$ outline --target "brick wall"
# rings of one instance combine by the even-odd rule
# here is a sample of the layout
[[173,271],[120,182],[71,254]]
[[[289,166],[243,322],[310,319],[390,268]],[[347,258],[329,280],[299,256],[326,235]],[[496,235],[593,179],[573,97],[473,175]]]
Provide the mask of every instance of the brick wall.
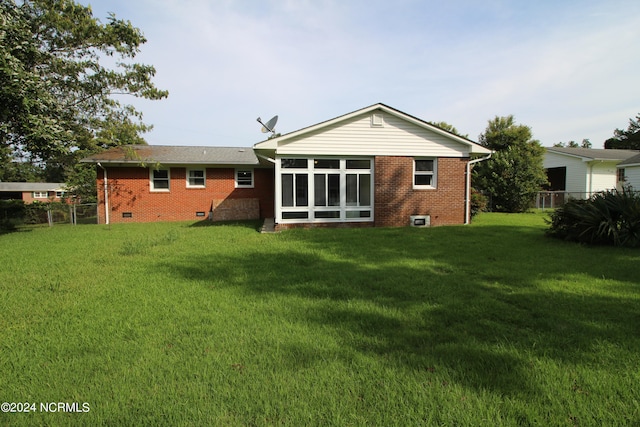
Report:
[[[107,172],[109,188],[110,222],[138,222],[173,221],[207,219],[211,207],[224,206],[227,210],[223,217],[225,219],[245,219],[249,216],[247,206],[251,206],[256,217],[264,218],[274,216],[274,173],[273,169],[254,169],[254,188],[235,188],[235,170],[231,168],[206,168],[206,188],[186,188],[186,167],[170,167],[170,190],[166,192],[150,191],[150,173],[148,168],[138,167],[110,167]],[[103,173],[102,169],[98,168],[97,187],[99,223],[105,224]],[[253,199],[257,201],[246,203],[223,203],[230,199]],[[238,206],[238,214],[236,218],[228,210],[232,206]],[[204,212],[205,217],[197,216],[195,212]],[[123,213],[132,214],[130,218],[123,217]]]
[[377,156],[375,160],[375,226],[410,226],[410,215],[431,215],[431,226],[458,224],[463,224],[465,213],[465,177],[467,158],[438,158],[437,163],[437,189],[413,189],[413,157],[399,157]]
[[22,194],[22,199],[27,205],[36,201],[45,203],[52,202],[62,202],[62,198],[56,197],[56,191],[47,191],[48,197],[46,198],[33,198],[33,191],[23,191]]

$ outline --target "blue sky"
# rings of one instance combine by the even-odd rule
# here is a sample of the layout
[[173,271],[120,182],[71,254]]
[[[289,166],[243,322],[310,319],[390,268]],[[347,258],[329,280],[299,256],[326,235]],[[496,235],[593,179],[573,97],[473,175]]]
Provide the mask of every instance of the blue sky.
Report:
[[140,28],[148,40],[134,61],[156,66],[156,86],[170,91],[169,98],[161,101],[126,99],[144,113],[144,121],[155,128],[145,136],[150,144],[176,145],[250,146],[265,139],[255,118],[266,120],[277,114],[279,118],[276,130],[284,134],[380,102],[427,121],[446,121],[475,141],[492,117],[513,114],[517,122],[531,127],[535,138],[548,147],[560,141],[590,139],[594,148],[600,148],[616,127],[626,129],[629,119],[640,113],[640,2],[636,0],[536,0],[437,1],[319,0],[243,1],[223,0],[79,0],[91,5],[95,16],[105,22],[108,11]]

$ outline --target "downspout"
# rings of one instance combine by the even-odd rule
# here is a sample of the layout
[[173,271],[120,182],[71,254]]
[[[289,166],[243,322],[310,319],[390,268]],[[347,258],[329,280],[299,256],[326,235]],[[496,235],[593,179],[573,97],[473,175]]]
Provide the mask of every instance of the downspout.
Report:
[[103,170],[103,186],[104,190],[105,210],[105,224],[110,224],[109,211],[108,187],[108,183],[107,172],[106,168],[103,167],[99,161],[97,164],[100,168],[104,169]]
[[465,219],[464,224],[470,224],[470,218],[471,190],[471,166],[476,163],[490,159],[493,153],[494,152],[490,152],[488,156],[472,160],[469,161],[466,166],[466,179],[465,202]]

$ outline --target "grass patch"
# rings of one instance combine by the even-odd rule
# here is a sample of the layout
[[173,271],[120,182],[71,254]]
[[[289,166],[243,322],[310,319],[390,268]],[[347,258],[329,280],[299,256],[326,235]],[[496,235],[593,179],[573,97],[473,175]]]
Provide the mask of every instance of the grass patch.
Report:
[[197,223],[169,223],[46,227],[0,236],[0,402],[88,402],[88,413],[0,413],[1,425],[493,425],[633,425],[640,422],[640,278],[637,273],[640,251],[620,248],[589,248],[544,237],[543,214],[480,214],[472,225],[436,228],[340,229],[292,230],[278,234],[259,234],[255,223],[201,226]]

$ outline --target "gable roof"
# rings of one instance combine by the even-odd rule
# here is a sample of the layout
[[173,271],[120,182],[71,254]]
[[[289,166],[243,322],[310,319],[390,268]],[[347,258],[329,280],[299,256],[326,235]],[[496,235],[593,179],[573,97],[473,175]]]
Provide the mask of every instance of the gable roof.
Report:
[[67,185],[63,183],[46,183],[36,182],[38,183],[30,182],[0,182],[0,191],[23,192],[38,191],[42,192],[47,191],[63,191]]
[[234,147],[177,146],[128,145],[115,147],[100,153],[84,158],[80,162],[91,163],[120,164],[138,164],[142,163],[179,164],[220,165],[258,165],[259,161],[252,148]]
[[640,151],[634,150],[612,149],[594,149],[570,147],[548,147],[546,151],[553,153],[582,159],[584,161],[600,160],[615,161],[622,161],[630,158],[640,153]]
[[639,166],[640,166],[640,154],[638,154],[625,160],[621,162],[616,166],[620,167]]
[[423,120],[381,103],[377,103],[367,107],[357,110],[311,126],[307,127],[270,139],[260,142],[254,145],[254,149],[261,149],[272,150],[277,148],[279,143],[324,129],[328,128],[341,122],[345,122],[357,116],[380,110],[384,112],[422,128],[436,133],[456,142],[469,147],[471,153],[478,154],[490,154],[490,150],[471,140],[455,134],[427,122]]

